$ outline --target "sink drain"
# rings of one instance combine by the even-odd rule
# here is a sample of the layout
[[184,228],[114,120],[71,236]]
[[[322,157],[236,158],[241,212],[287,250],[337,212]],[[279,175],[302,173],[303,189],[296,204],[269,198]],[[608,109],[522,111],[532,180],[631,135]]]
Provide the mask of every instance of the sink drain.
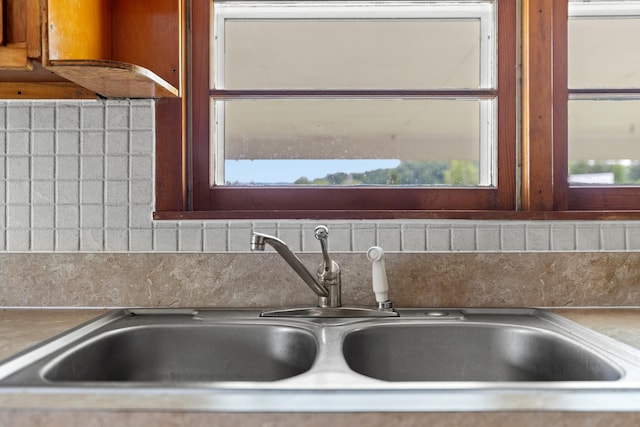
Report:
[[450,313],[447,311],[439,311],[435,310],[437,311],[429,311],[425,312],[425,315],[431,317],[444,317],[449,316]]

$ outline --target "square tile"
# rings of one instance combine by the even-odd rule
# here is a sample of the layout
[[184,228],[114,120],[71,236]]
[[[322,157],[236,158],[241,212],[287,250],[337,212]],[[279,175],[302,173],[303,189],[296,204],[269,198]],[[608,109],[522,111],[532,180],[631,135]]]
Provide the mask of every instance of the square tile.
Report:
[[[203,238],[203,250],[206,252],[226,252],[228,249],[228,225],[225,223],[212,222],[204,221]],[[256,231],[260,231],[262,230],[256,227]]]
[[7,216],[6,220],[8,229],[26,229],[30,228],[30,206],[26,205],[10,205],[6,207],[7,211]]
[[105,227],[108,229],[120,229],[125,230],[129,228],[129,217],[128,219],[129,210],[128,206],[111,206],[107,205],[105,208]]
[[135,104],[131,106],[131,125],[132,129],[153,129],[155,121],[154,118],[154,110],[150,103],[142,103],[140,104]]
[[427,226],[427,250],[437,252],[443,251],[447,252],[451,250],[451,228],[448,226],[442,225],[444,226]]
[[130,187],[130,195],[131,199],[139,203],[149,204],[153,203],[154,194],[154,190],[153,181],[149,180],[143,181],[132,181]]
[[526,229],[525,224],[517,223],[515,224],[506,224],[501,226],[501,249],[504,251],[524,251],[526,248]]
[[603,223],[601,227],[601,234],[602,238],[601,245],[602,245],[601,249],[608,251],[624,251],[627,249],[626,238],[626,233],[624,225],[617,223]]
[[56,133],[52,131],[48,132],[44,131],[45,132],[32,132],[32,154],[37,155],[51,155],[55,153],[55,143]]
[[12,228],[7,230],[6,231],[6,249],[9,251],[13,251],[17,252],[28,251],[31,249],[31,233],[29,229],[22,229]]
[[87,204],[98,204],[102,205],[104,202],[104,181],[84,180],[80,182],[81,189],[80,198],[80,203]]
[[180,224],[178,229],[179,235],[179,245],[178,250],[182,252],[201,252],[203,248],[203,237],[202,228],[198,222],[191,224]]
[[129,109],[128,105],[113,105],[110,103],[107,108],[106,113],[106,129],[129,129]]
[[458,225],[453,227],[451,231],[451,249],[454,251],[472,251],[476,250],[476,237],[475,226],[464,226]]
[[401,250],[402,244],[402,230],[400,224],[383,224],[377,226],[377,245],[383,248],[384,251],[389,252],[397,252]]
[[68,252],[75,252],[80,250],[80,234],[78,229],[55,229],[55,245],[56,251]]
[[6,109],[6,129],[30,129],[30,108],[28,105],[10,104]]
[[80,129],[80,109],[79,105],[75,104],[68,103],[62,103],[58,105],[56,115],[57,113],[57,129]]
[[31,129],[35,130],[42,129],[55,129],[55,106],[52,104],[45,104],[43,105],[34,105],[31,110],[32,112],[32,124]]
[[129,232],[129,236],[130,240],[129,245],[129,250],[136,252],[149,252],[153,250],[153,234],[151,229],[146,230],[132,229]]
[[415,252],[422,252],[427,250],[427,237],[426,226],[422,224],[402,224],[402,251]]
[[83,105],[81,111],[82,129],[104,129],[105,125],[105,109],[103,104],[97,104],[93,106],[89,105]]
[[28,180],[30,177],[30,159],[27,157],[6,157],[6,178],[10,180]]
[[129,250],[129,233],[127,229],[107,229],[104,231],[105,247],[105,251],[116,252],[123,252]]
[[107,131],[105,140],[106,148],[106,153],[109,155],[129,155],[129,131]]
[[32,213],[33,217],[31,226],[36,229],[53,229],[55,224],[54,223],[54,206],[48,205],[36,205],[32,207]]
[[132,228],[152,228],[152,216],[153,208],[148,205],[135,204],[131,204],[130,209],[130,213],[129,226]]
[[176,225],[172,228],[154,228],[154,250],[160,252],[174,252],[178,251],[178,230]]
[[77,205],[79,202],[79,181],[56,181],[56,203],[59,205]]
[[55,208],[55,213],[56,229],[73,229],[78,228],[80,223],[80,219],[79,206],[75,205],[57,205]]
[[57,141],[56,154],[61,155],[78,155],[80,152],[80,132],[74,131],[60,131],[57,135]]
[[80,226],[83,228],[98,228],[102,229],[104,226],[104,206],[100,205],[80,205]]
[[124,180],[128,179],[129,165],[129,158],[126,156],[108,156],[106,159],[106,179],[111,180]]
[[42,181],[38,180],[31,181],[31,203],[35,205],[53,205],[55,202],[55,198],[54,181],[50,180],[46,180]]
[[375,223],[370,223],[354,223],[352,230],[352,243],[353,251],[358,252],[366,252],[371,247],[377,245],[377,228]]
[[499,224],[479,224],[476,228],[476,245],[478,251],[487,252],[499,252],[501,248],[501,229]]
[[529,251],[549,251],[551,248],[551,242],[550,227],[546,224],[526,224],[526,249]]
[[571,251],[576,250],[576,234],[575,225],[571,223],[560,223],[558,224],[552,224],[551,228],[552,232],[552,251]]
[[83,180],[91,180],[102,179],[105,177],[104,168],[104,156],[82,156],[81,159],[81,175]]
[[30,181],[10,181],[6,183],[7,199],[7,204],[30,204]]
[[54,241],[55,243],[55,234],[54,229],[31,229],[31,250],[39,252],[50,252],[55,250]]
[[55,157],[51,156],[40,156],[36,157],[34,155],[31,159],[31,175],[32,179],[39,180],[53,180],[55,177]]
[[81,140],[80,144],[82,155],[100,155],[104,154],[105,150],[105,131],[83,131],[81,135]]
[[104,250],[104,233],[102,229],[81,229],[80,232],[80,251],[88,251],[95,252]]
[[131,169],[130,173],[132,179],[153,179],[153,159],[150,155],[146,156],[139,156],[131,156]]
[[106,205],[125,205],[129,203],[129,187],[127,181],[106,181]]
[[80,178],[80,160],[78,156],[57,156],[56,159],[56,178],[63,180],[76,180]]
[[30,155],[30,133],[27,131],[8,131],[5,136],[6,142],[6,155]]
[[596,223],[586,222],[588,223],[581,222],[575,225],[576,243],[576,249],[583,251],[597,251],[601,249],[600,232],[600,226]]

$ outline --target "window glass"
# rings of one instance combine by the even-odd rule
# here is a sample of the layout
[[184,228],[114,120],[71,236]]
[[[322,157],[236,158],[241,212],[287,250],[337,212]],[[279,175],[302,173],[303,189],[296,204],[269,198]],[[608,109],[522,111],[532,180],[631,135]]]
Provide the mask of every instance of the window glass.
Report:
[[571,18],[568,25],[568,83],[570,88],[640,88],[640,49],[636,48],[640,37],[640,2],[579,2],[573,1],[570,5]]
[[571,100],[569,104],[569,180],[571,184],[640,184],[640,100]]
[[214,5],[211,77],[211,185],[322,185],[496,186],[496,63],[495,6],[493,1],[341,2],[261,2],[215,1]]
[[420,100],[282,99],[266,100],[217,101],[218,107],[224,105],[224,145],[217,152],[224,151],[224,164],[218,163],[218,168],[224,168],[224,182],[229,185],[282,184],[350,185],[491,185],[491,172],[481,169],[482,140],[492,137],[486,134],[483,139],[480,132],[482,111],[491,110],[493,102],[488,100]]
[[635,46],[640,38],[640,2],[630,1],[603,1],[595,2],[573,1],[569,4],[568,45],[568,81],[570,92],[568,119],[569,183],[575,185],[640,185],[640,102],[634,89],[640,88],[640,51]]
[[445,20],[426,19],[404,20],[334,20],[275,19],[271,20],[229,20],[225,26],[225,54],[224,84],[227,89],[347,89],[376,88],[401,89],[480,88],[480,20]]

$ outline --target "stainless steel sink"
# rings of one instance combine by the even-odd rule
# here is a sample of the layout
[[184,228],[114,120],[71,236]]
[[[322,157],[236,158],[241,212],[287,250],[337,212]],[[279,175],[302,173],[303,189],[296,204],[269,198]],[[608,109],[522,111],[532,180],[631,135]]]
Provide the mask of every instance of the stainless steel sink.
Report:
[[40,381],[48,383],[70,382],[75,383],[115,382],[120,383],[161,382],[168,383],[245,381],[250,382],[264,382],[280,380],[297,375],[309,370],[315,361],[317,350],[317,342],[315,336],[307,330],[288,325],[223,322],[207,322],[198,317],[196,312],[143,310],[114,313],[98,322],[105,324],[49,356],[33,363],[32,369],[26,369],[10,377],[6,382],[27,384]]
[[66,408],[109,407],[121,398],[118,408],[156,409],[158,392],[165,400],[161,408],[235,411],[355,411],[376,409],[381,411],[553,409],[558,410],[592,410],[599,405],[607,409],[640,410],[640,351],[584,328],[543,309],[398,309],[398,317],[371,318],[324,316],[296,317],[314,311],[297,310],[294,317],[262,317],[260,310],[218,310],[118,309],[0,363],[0,407],[13,405],[6,397],[25,392]]
[[344,342],[344,355],[350,368],[363,375],[387,381],[614,381],[621,378],[621,370],[609,361],[586,347],[559,334],[538,328],[528,328],[510,325],[459,323],[455,324],[407,325],[387,325],[370,327],[348,334]]
[[309,370],[314,362],[317,349],[314,337],[308,332],[286,326],[218,325],[179,325],[170,325],[130,327],[103,333],[83,343],[73,347],[47,365],[42,372],[43,379],[50,381],[68,381],[85,382],[108,381],[124,382],[259,381],[274,381],[294,376]]

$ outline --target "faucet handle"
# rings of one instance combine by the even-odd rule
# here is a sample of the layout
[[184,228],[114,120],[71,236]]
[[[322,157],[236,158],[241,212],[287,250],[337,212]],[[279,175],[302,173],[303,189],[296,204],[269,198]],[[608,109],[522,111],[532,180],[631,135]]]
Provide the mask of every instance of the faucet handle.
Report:
[[327,227],[323,225],[320,225],[314,228],[314,235],[316,239],[320,241],[321,248],[323,256],[323,264],[321,268],[322,272],[322,275],[338,274],[339,268],[331,258],[328,252],[328,240],[329,232]]
[[329,234],[328,229],[325,225],[320,225],[314,228],[314,235],[316,239],[322,241],[327,239]]
[[388,283],[384,260],[384,252],[382,248],[377,246],[372,246],[367,252],[367,257],[372,263],[372,284],[379,310],[380,309],[391,309],[392,305],[388,295]]

